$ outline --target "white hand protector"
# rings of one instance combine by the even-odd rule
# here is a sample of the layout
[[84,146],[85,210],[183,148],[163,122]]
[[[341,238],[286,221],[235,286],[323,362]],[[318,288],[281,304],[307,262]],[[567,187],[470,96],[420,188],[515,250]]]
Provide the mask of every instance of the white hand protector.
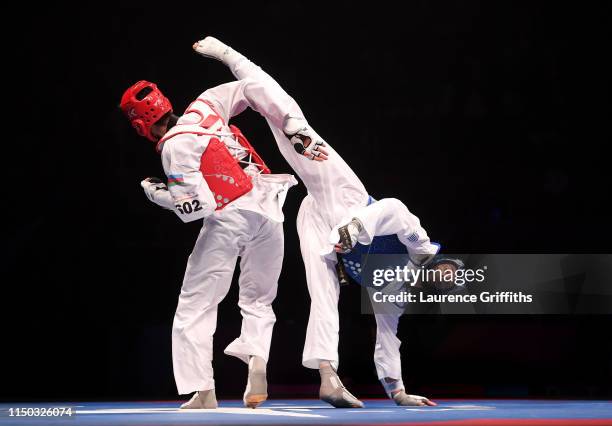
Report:
[[357,218],[353,218],[348,224],[342,226],[338,229],[339,237],[339,241],[335,247],[335,251],[339,253],[350,253],[355,245],[357,244],[358,238],[360,234],[363,229],[363,224]]
[[174,203],[166,185],[158,178],[153,177],[149,177],[140,182],[142,187],[143,187],[145,194],[149,200],[162,207],[172,210],[174,209]]
[[283,132],[293,145],[296,151],[297,152],[311,160],[320,161],[326,160],[328,153],[323,147],[326,146],[323,140],[318,137],[310,128],[304,118],[292,117],[288,115],[284,119],[283,128]]

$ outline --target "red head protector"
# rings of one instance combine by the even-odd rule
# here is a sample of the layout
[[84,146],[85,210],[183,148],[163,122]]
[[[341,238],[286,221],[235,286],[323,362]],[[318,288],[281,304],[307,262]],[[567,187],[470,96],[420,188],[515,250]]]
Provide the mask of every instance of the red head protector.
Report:
[[170,102],[157,87],[154,83],[142,80],[136,83],[125,91],[121,99],[120,107],[126,115],[139,135],[143,136],[152,141],[158,140],[151,135],[151,126],[167,113],[172,111],[172,106]]

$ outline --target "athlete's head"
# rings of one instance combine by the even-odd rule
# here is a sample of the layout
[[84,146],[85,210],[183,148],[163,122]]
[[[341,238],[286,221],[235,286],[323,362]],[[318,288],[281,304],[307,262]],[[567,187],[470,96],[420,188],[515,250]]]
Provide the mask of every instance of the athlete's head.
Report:
[[143,136],[154,142],[159,141],[168,130],[170,121],[172,117],[172,106],[170,102],[163,94],[154,83],[142,80],[129,87],[124,93],[121,99],[120,107],[126,115],[139,135]]
[[462,260],[457,258],[451,257],[441,254],[436,254],[423,271],[422,283],[439,292],[446,293],[463,286],[464,281],[459,283],[459,279],[463,277],[464,264]]

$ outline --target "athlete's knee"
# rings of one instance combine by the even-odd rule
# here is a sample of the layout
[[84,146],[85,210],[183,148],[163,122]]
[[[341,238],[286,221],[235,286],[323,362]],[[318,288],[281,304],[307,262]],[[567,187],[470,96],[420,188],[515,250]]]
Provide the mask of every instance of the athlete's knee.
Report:
[[421,226],[419,218],[415,214],[411,212],[408,208],[401,200],[393,198],[389,198],[389,204],[388,209],[393,211],[393,213],[400,216],[405,223],[406,226],[412,226],[416,227]]
[[381,202],[385,204],[387,208],[392,209],[397,212],[399,210],[408,211],[408,209],[406,205],[400,200],[396,198],[385,198],[378,201]]
[[396,208],[403,210],[407,212],[412,215],[412,214],[409,209],[405,203],[398,199],[393,199],[396,206]]

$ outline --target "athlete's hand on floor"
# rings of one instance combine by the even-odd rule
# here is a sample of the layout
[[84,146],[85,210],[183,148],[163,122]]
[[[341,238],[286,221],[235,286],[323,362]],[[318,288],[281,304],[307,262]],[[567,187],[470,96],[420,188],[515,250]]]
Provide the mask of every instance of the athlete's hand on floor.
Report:
[[408,393],[408,396],[418,401],[419,401],[419,406],[437,406],[437,403],[434,402],[425,397],[420,396],[416,395],[409,395]]

